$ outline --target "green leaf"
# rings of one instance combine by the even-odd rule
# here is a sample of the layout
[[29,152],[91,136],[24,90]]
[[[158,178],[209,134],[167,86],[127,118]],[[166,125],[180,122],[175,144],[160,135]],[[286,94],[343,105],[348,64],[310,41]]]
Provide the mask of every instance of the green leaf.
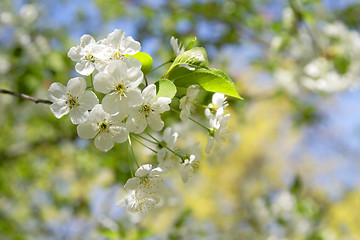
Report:
[[174,73],[170,75],[169,79],[173,80],[174,84],[179,87],[187,87],[193,84],[198,84],[207,91],[211,92],[215,92],[222,93],[226,95],[240,99],[242,99],[237,92],[235,86],[233,82],[228,75],[221,71],[216,69],[208,69],[204,68],[192,70],[189,70],[185,68],[179,68]]
[[128,57],[132,57],[140,61],[142,65],[141,69],[144,74],[145,75],[151,71],[153,63],[153,61],[152,57],[148,54],[144,52],[139,52],[133,55],[125,55]]
[[188,43],[186,47],[187,50],[193,49],[191,48],[196,44],[197,40],[196,36],[195,38],[194,36]]
[[157,94],[155,100],[160,97],[167,97],[171,99],[174,97],[177,91],[177,89],[173,82],[167,79],[160,79],[160,80],[155,83],[155,84],[157,88]]
[[207,54],[204,48],[199,47],[195,47],[180,54],[176,57],[165,76],[171,75],[171,71],[182,65],[187,65],[191,68],[208,68],[209,66],[208,61]]
[[294,180],[290,189],[291,193],[297,195],[301,192],[302,188],[302,181],[300,176],[298,175],[297,174]]
[[348,70],[351,63],[349,59],[343,56],[339,56],[334,59],[334,65],[337,72],[342,75],[346,73]]

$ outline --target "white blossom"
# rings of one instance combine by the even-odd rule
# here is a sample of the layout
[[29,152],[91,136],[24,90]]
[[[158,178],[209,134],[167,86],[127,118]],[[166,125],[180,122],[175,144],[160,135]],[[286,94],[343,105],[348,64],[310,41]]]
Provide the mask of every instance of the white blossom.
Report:
[[125,191],[125,195],[118,203],[119,206],[126,206],[130,212],[147,212],[155,205],[159,202],[159,198],[157,196],[161,187],[163,183],[163,179],[160,175],[164,172],[159,167],[155,168],[150,164],[146,164],[139,167],[139,168],[135,173],[135,177],[128,179],[124,187]]
[[19,12],[19,16],[21,17],[24,22],[28,24],[33,22],[38,18],[39,12],[37,8],[34,4],[26,4],[22,6]]
[[111,48],[103,44],[97,43],[93,37],[86,34],[81,37],[80,41],[80,45],[71,48],[68,53],[68,57],[72,60],[78,62],[75,66],[76,71],[80,74],[88,76],[94,71],[97,65],[104,61],[108,61],[111,55]]
[[120,29],[115,29],[112,33],[108,34],[107,38],[100,41],[100,43],[104,44],[110,48],[111,50],[110,58],[106,61],[99,64],[99,70],[103,70],[106,65],[107,65],[109,61],[117,60],[121,60],[125,62],[129,68],[134,67],[141,68],[141,62],[130,56],[135,54],[140,51],[141,47],[140,42],[136,41],[131,37],[126,37],[126,33]]
[[132,132],[136,133],[140,133],[144,131],[148,124],[154,131],[159,131],[163,128],[164,124],[161,118],[160,114],[166,111],[170,110],[169,104],[171,103],[171,99],[166,97],[160,97],[156,98],[156,87],[153,83],[144,89],[141,95],[142,97],[141,105],[133,107],[129,109],[129,116],[126,123],[127,128]]
[[178,132],[173,132],[171,128],[166,128],[163,134],[162,141],[161,143],[165,145],[168,148],[162,147],[162,148],[158,150],[157,157],[157,159],[159,163],[159,167],[165,171],[178,167],[181,161],[181,158],[169,151],[167,148],[171,149],[174,150],[175,144],[177,140],[178,136]]
[[193,176],[195,174],[199,167],[200,155],[200,151],[198,147],[198,143],[194,145],[193,146],[191,152],[192,154],[187,156],[187,157],[180,166],[180,169],[179,167],[180,172],[183,182],[187,182],[189,178]]
[[140,51],[141,47],[140,43],[139,42],[134,40],[131,36],[126,38],[126,34],[123,30],[119,29],[115,29],[112,33],[108,34],[107,38],[104,39],[100,42],[112,48],[112,59],[121,59],[127,55],[133,55]]
[[187,94],[183,97],[180,100],[180,104],[179,108],[181,109],[180,115],[180,119],[184,121],[188,119],[191,113],[191,109],[192,111],[196,102],[195,100],[200,90],[198,85],[192,85],[187,88]]
[[225,137],[227,133],[228,127],[226,127],[227,121],[229,120],[230,116],[230,114],[225,114],[227,115],[222,116],[219,118],[214,118],[210,119],[210,134],[208,138],[208,142],[205,150],[208,154],[213,146],[215,140],[218,142],[223,142],[225,141]]
[[110,150],[113,146],[114,142],[121,143],[126,141],[128,137],[128,132],[125,125],[122,121],[124,119],[125,115],[121,113],[114,115],[109,114],[104,111],[101,104],[97,104],[91,111],[87,120],[77,126],[77,131],[80,138],[86,139],[90,139],[95,138],[94,143],[97,148],[102,151],[106,151]]
[[120,60],[110,62],[103,72],[97,74],[94,79],[94,89],[107,95],[102,99],[102,104],[105,111],[111,114],[115,114],[121,111],[127,111],[127,108],[142,104],[141,91],[137,88],[143,79],[143,74],[140,68],[133,67],[128,70],[126,63]]
[[77,78],[73,78],[69,80],[66,87],[60,83],[56,82],[51,84],[48,90],[48,98],[54,103],[50,105],[51,112],[52,111],[56,118],[60,118],[66,114],[69,113],[70,120],[75,124],[78,124],[86,120],[88,114],[88,110],[91,110],[98,102],[96,95],[91,91],[86,91],[86,83],[85,79],[79,77]]
[[224,111],[224,107],[225,109],[228,105],[225,95],[221,93],[214,93],[212,97],[212,103],[211,103],[207,106],[209,107],[205,109],[205,113],[206,117],[210,119],[215,117],[216,119],[219,115],[223,115]]
[[184,52],[185,50],[184,45],[183,47],[181,43],[178,43],[178,39],[173,36],[172,36],[170,40],[170,43],[176,56]]

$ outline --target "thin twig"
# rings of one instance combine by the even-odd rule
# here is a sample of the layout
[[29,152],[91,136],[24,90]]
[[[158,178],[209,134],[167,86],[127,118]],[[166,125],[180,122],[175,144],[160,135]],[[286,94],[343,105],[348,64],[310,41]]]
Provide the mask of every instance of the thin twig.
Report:
[[10,91],[4,89],[0,89],[0,93],[7,94],[22,98],[28,100],[29,100],[37,104],[37,103],[52,104],[53,102],[49,100],[45,99],[43,99],[32,97],[28,95],[20,93],[18,93]]

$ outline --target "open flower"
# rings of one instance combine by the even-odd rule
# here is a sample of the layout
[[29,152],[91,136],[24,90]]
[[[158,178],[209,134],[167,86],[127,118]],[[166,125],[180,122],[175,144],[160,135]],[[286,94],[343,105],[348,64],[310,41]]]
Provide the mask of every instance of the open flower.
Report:
[[114,142],[121,143],[127,140],[128,136],[128,132],[125,126],[125,124],[121,121],[125,118],[124,114],[110,115],[104,111],[101,104],[97,104],[91,111],[87,120],[77,126],[77,131],[80,138],[86,139],[90,139],[95,138],[94,143],[97,148],[102,151],[106,151],[110,150],[113,146]]
[[[157,159],[159,163],[159,167],[165,171],[167,171],[173,168],[178,167],[181,161],[181,158],[171,152],[167,149],[167,148],[163,147],[162,148],[158,150],[157,157]],[[161,143],[165,146],[175,151],[174,147],[178,137],[178,133],[177,132],[173,132],[171,128],[166,128],[163,134],[162,141]]]
[[121,59],[125,57],[125,55],[133,55],[140,51],[141,47],[140,43],[139,42],[134,40],[131,36],[126,38],[126,34],[123,30],[119,29],[115,29],[112,33],[108,34],[107,38],[104,39],[100,42],[112,48],[112,59],[116,60]]
[[230,113],[225,115],[218,118],[214,118],[210,119],[210,134],[208,138],[208,142],[205,150],[208,154],[213,146],[215,140],[218,142],[224,142],[225,140],[225,136],[227,133],[228,127],[226,127],[227,121],[228,121],[230,117]]
[[86,83],[85,79],[80,77],[76,78],[73,78],[69,80],[66,87],[60,83],[56,82],[51,84],[48,90],[48,97],[53,103],[50,108],[56,118],[60,118],[66,114],[69,113],[70,120],[75,124],[78,124],[86,120],[88,114],[88,110],[91,110],[98,102],[96,95],[91,91],[86,91]]
[[205,110],[205,114],[208,119],[220,117],[218,116],[223,115],[224,111],[224,107],[225,109],[228,105],[225,95],[221,93],[215,93],[212,97],[212,101]]
[[139,168],[135,173],[135,177],[128,179],[124,187],[125,193],[122,199],[118,202],[118,206],[126,206],[130,212],[147,212],[155,205],[159,202],[159,198],[157,197],[159,190],[163,184],[163,180],[161,174],[163,173],[161,167],[153,168],[151,164],[146,164],[139,167]]
[[111,48],[103,44],[97,43],[93,37],[86,34],[81,37],[80,41],[80,45],[71,48],[68,53],[68,57],[72,60],[78,62],[75,66],[76,71],[80,74],[88,76],[93,72],[98,64],[104,61],[108,61],[111,56]]
[[144,89],[141,95],[142,97],[141,105],[133,107],[129,109],[129,116],[126,123],[126,127],[132,132],[137,133],[137,134],[143,132],[148,124],[154,131],[160,131],[163,127],[165,123],[161,120],[161,116],[160,114],[170,109],[169,104],[171,103],[171,99],[166,97],[160,97],[156,98],[156,87],[153,83]]
[[187,157],[180,166],[179,171],[180,169],[180,172],[183,182],[187,182],[189,178],[193,176],[195,174],[199,167],[200,159],[200,151],[198,146],[198,142],[197,144],[193,145],[192,150],[191,149],[192,154],[187,156]]
[[180,100],[180,104],[179,108],[181,109],[180,115],[180,119],[184,121],[188,119],[191,113],[191,110],[194,109],[194,106],[196,102],[195,100],[199,92],[199,86],[197,85],[192,85],[187,88],[187,94],[183,97]]
[[94,79],[94,89],[107,95],[102,100],[103,109],[107,112],[111,114],[115,114],[121,111],[126,111],[130,107],[142,104],[141,91],[137,88],[143,79],[143,74],[140,68],[133,67],[129,69],[126,64],[120,60],[110,62],[103,72],[97,74]]

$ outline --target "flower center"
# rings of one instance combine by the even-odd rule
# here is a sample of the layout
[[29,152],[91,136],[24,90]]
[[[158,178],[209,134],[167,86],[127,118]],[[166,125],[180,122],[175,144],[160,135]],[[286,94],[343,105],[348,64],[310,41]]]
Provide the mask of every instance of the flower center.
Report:
[[119,84],[115,86],[115,92],[120,93],[122,95],[123,95],[125,88],[123,84]]
[[121,54],[119,50],[115,52],[113,56],[113,59],[120,60],[118,59],[122,59],[123,55]]
[[142,106],[141,112],[144,113],[145,116],[148,117],[150,112],[152,111],[151,106],[146,104]]
[[95,57],[91,54],[89,54],[85,56],[85,59],[92,62],[95,62]]
[[72,109],[76,106],[79,106],[78,99],[77,97],[74,97],[69,94],[66,95],[68,95],[68,99],[65,101],[65,105],[66,104],[68,105],[70,109]]
[[109,124],[107,122],[103,121],[104,122],[99,123],[99,130],[103,132],[108,132],[109,130]]

